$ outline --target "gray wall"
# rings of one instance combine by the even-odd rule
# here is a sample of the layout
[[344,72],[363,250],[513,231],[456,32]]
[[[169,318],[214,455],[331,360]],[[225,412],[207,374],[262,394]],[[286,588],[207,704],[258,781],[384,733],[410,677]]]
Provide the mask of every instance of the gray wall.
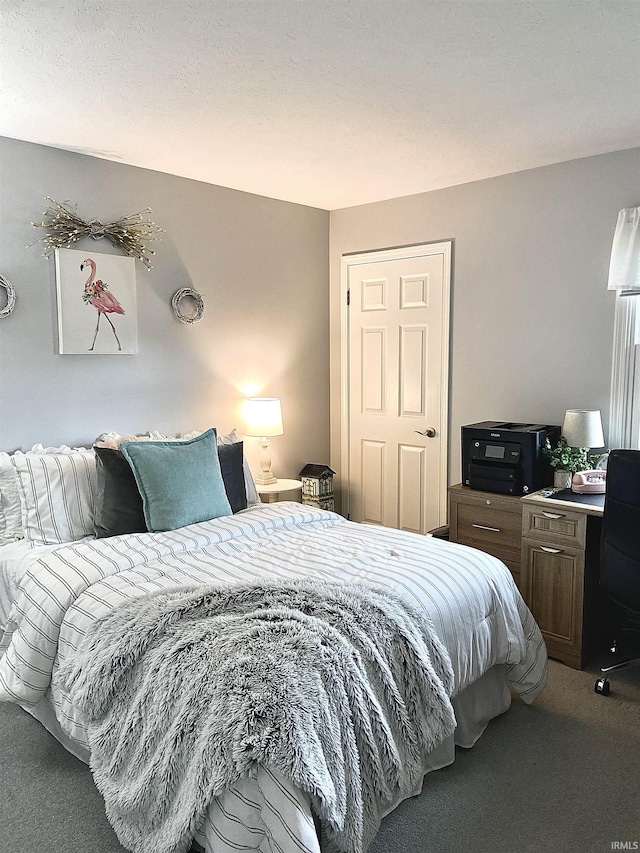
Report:
[[[460,478],[459,430],[462,424],[489,418],[560,423],[566,407],[600,407],[607,427],[614,298],[605,286],[616,211],[639,202],[640,149],[598,156],[432,192],[331,213],[330,314],[329,309],[328,213],[69,152],[0,138],[0,272],[14,282],[19,300],[12,316],[0,320],[0,449],[26,448],[38,440],[47,443],[87,443],[103,430],[182,432],[214,425],[225,432],[236,425],[242,433],[242,401],[250,393],[282,397],[286,435],[272,440],[274,466],[278,476],[294,476],[304,462],[329,460],[329,399],[331,403],[331,456],[335,468],[339,463],[340,261],[342,254],[447,239],[454,240],[451,336],[450,482]],[[79,214],[108,221],[151,206],[153,219],[164,229],[151,274],[137,262],[138,356],[61,356],[56,354],[54,264],[42,258],[40,246],[24,248],[42,234],[28,223],[41,219],[46,195],[76,204]],[[192,285],[205,298],[206,314],[200,323],[189,327],[175,321],[168,304],[174,290]],[[255,440],[248,439],[247,454],[254,469],[258,466]],[[89,241],[79,246],[110,253],[109,244]]]
[[[0,449],[28,448],[34,443],[87,443],[103,431],[134,432],[156,429],[174,433],[215,426],[225,433],[235,426],[243,433],[242,406],[245,395],[281,396],[286,435],[271,440],[275,476],[294,477],[304,463],[329,461],[329,372],[328,213],[61,150],[0,138],[0,273],[12,281],[18,297],[14,313],[0,320]],[[135,356],[56,355],[54,262],[43,259],[41,247],[24,248],[44,233],[29,222],[42,219],[46,196],[76,204],[79,215],[108,222],[151,206],[153,220],[164,229],[151,273],[136,261],[139,354]],[[170,309],[170,297],[180,287],[194,287],[205,299],[206,313],[200,323],[189,326],[177,322]],[[98,243],[88,239],[77,246],[104,253],[116,251],[104,239]],[[255,439],[247,439],[247,455],[255,471],[258,452]]]
[[450,239],[454,240],[451,329],[449,482],[460,481],[460,425],[488,419],[561,424],[566,408],[601,408],[607,436],[615,296],[605,289],[612,241],[618,210],[640,202],[640,148],[560,164],[384,202],[335,211],[331,215],[331,359],[332,455],[334,468],[340,461],[340,261],[342,254]]

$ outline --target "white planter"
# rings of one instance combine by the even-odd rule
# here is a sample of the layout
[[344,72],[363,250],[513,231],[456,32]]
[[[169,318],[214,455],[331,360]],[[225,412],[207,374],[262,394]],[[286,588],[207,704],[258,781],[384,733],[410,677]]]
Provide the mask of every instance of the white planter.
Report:
[[564,471],[556,470],[554,473],[554,487],[560,489],[566,489],[571,488],[572,480],[572,473],[568,471]]

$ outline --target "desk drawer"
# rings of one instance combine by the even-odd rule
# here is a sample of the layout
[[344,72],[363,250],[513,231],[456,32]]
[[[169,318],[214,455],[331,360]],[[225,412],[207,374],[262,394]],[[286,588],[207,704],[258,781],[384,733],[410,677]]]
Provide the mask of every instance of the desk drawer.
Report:
[[457,530],[456,541],[486,551],[506,562],[520,562],[521,552],[521,516],[519,512],[512,512],[486,505],[468,505],[465,501],[457,506]]
[[579,548],[584,548],[586,541],[586,534],[587,516],[583,513],[557,508],[544,509],[523,503],[523,512],[522,535],[533,539],[552,540],[552,544],[558,543]]

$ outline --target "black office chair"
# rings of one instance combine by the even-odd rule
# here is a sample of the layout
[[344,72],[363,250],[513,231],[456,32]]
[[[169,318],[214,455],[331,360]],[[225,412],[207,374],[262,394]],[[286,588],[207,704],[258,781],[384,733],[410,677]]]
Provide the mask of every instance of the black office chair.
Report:
[[[610,454],[607,467],[607,479],[601,543],[600,586],[607,599],[607,627],[611,641],[610,652],[628,654],[628,640],[636,636],[640,641],[640,450],[613,450]],[[640,657],[625,657],[621,660],[600,670],[607,673],[623,668],[640,665]],[[610,685],[606,676],[595,681],[595,692],[607,696],[610,691]]]

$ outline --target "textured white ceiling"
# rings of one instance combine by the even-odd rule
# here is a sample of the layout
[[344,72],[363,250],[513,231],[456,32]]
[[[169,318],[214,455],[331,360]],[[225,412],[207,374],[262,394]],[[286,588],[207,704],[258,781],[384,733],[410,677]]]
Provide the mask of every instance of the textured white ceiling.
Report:
[[552,163],[640,145],[640,2],[633,0],[317,0],[0,0],[0,135],[46,144],[282,199],[330,209],[411,194]]

